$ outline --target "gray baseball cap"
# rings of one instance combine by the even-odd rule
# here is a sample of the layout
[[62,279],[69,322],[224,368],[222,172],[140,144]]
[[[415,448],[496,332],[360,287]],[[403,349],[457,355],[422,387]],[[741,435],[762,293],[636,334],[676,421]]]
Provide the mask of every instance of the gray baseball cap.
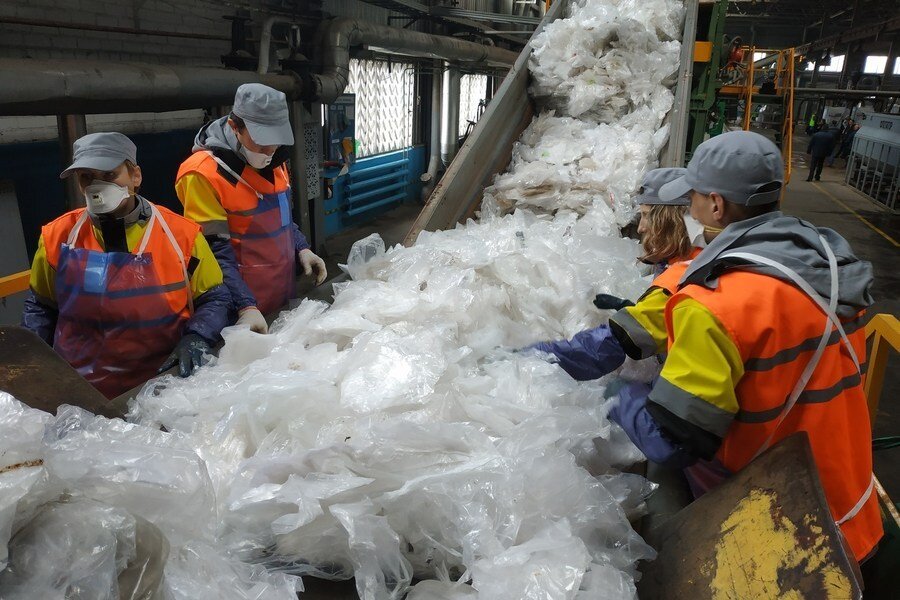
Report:
[[658,192],[663,200],[675,199],[693,190],[705,194],[716,192],[731,202],[746,206],[757,206],[778,201],[784,182],[784,168],[780,151],[774,143],[760,134],[744,131],[733,131],[716,136],[700,144],[692,156],[684,176],[664,185]]
[[243,120],[253,141],[257,144],[265,146],[273,145],[284,146],[294,145],[294,138],[292,129],[289,119],[288,107],[285,94],[267,86],[256,83],[248,83],[240,86],[236,93],[232,113]]
[[113,132],[100,132],[86,135],[75,141],[73,147],[73,163],[60,174],[60,178],[66,178],[78,169],[90,169],[100,171],[111,171],[116,169],[127,160],[136,165],[136,147],[130,139],[121,133]]
[[684,176],[687,170],[684,168],[657,168],[646,173],[641,183],[642,187],[640,193],[635,199],[638,204],[649,205],[665,205],[688,206],[690,203],[690,199],[687,193],[672,200],[664,200],[659,197],[659,190],[665,184]]

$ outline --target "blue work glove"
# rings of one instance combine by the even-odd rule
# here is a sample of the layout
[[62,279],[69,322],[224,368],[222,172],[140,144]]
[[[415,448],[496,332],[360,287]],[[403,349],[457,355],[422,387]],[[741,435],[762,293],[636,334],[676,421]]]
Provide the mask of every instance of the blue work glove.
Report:
[[560,366],[574,379],[581,381],[597,379],[607,374],[622,365],[625,359],[625,353],[618,341],[612,333],[606,324],[598,327],[580,332],[570,340],[560,340],[549,342],[540,342],[528,348],[552,354],[557,358]]
[[608,418],[621,426],[631,440],[645,455],[650,461],[673,468],[683,468],[696,462],[696,458],[666,436],[660,427],[647,410],[648,396],[652,388],[649,384],[638,382],[627,382],[618,390],[619,402],[611,407],[608,413]]
[[179,368],[179,376],[185,378],[191,375],[196,369],[205,364],[208,360],[203,356],[210,354],[211,350],[210,344],[200,336],[195,334],[186,334],[181,339],[174,350],[156,373],[160,374],[177,365]]

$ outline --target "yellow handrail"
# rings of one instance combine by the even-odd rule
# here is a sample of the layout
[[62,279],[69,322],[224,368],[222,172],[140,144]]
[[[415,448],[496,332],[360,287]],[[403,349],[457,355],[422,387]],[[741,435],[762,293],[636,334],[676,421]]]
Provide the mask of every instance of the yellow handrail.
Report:
[[30,271],[25,271],[2,277],[0,277],[0,299],[29,289]]
[[876,314],[868,323],[865,328],[866,338],[873,338],[871,352],[870,350],[864,390],[867,399],[870,421],[874,424],[880,398],[883,388],[885,372],[891,348],[895,351],[900,351],[900,321],[892,314]]

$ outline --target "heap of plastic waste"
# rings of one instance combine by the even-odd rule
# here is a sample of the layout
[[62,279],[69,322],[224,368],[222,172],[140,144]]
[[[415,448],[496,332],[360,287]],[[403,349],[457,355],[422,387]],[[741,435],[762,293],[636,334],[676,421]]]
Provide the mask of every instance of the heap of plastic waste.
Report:
[[650,378],[647,366],[627,364],[623,373],[581,383],[538,355],[514,351],[539,340],[571,336],[608,318],[590,303],[598,292],[636,299],[647,285],[636,264],[638,244],[619,235],[619,224],[633,213],[631,196],[667,138],[662,122],[672,100],[666,85],[677,68],[682,3],[670,0],[587,0],[572,4],[569,17],[553,23],[533,41],[534,92],[548,107],[524,133],[508,171],[486,193],[481,219],[444,232],[422,233],[414,246],[387,248],[376,235],[356,242],[345,267],[353,280],[335,285],[334,304],[308,301],[279,317],[268,336],[230,328],[218,360],[186,380],[166,377],[148,385],[133,404],[129,423],[107,420],[67,406],[50,416],[0,396],[0,548],[9,550],[0,584],[2,598],[116,598],[127,588],[134,598],[201,599],[293,598],[302,575],[355,580],[361,598],[534,600],[635,597],[636,563],[655,554],[631,528],[653,486],[639,476],[620,472],[642,456],[606,417],[613,377]]

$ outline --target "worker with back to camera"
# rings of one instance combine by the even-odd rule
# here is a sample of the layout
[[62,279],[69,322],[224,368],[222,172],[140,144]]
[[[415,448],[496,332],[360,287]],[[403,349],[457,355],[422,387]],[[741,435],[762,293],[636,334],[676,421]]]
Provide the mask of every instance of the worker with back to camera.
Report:
[[268,327],[263,315],[282,309],[294,294],[296,264],[300,265],[306,275],[316,274],[316,283],[321,284],[327,276],[325,262],[314,253],[292,218],[292,201],[288,170],[285,163],[294,140],[285,94],[261,84],[244,84],[238,88],[231,114],[206,124],[196,136],[192,155],[182,163],[177,175],[176,192],[184,207],[185,216],[199,223],[223,269],[225,280],[233,299],[232,321],[250,326],[253,331],[266,334]]
[[177,364],[182,378],[191,374],[202,362],[226,324],[231,300],[217,262],[198,225],[136,194],[143,177],[137,162],[135,145],[122,133],[93,133],[74,142],[74,163],[61,173],[62,178],[74,176],[88,206],[71,211],[43,227],[31,271],[30,288],[21,324],[39,335],[104,395],[111,399]]
[[692,261],[664,308],[669,350],[658,381],[640,394],[635,383],[609,414],[651,461],[684,469],[695,495],[699,495],[747,465],[756,456],[793,432],[807,432],[822,486],[833,516],[858,561],[872,555],[883,532],[872,472],[871,426],[862,385],[865,362],[864,310],[871,305],[872,266],[854,255],[848,243],[838,233],[780,213],[777,206],[785,178],[782,157],[775,144],[752,132],[730,132],[706,141],[697,148],[684,176],[661,187],[660,197],[666,201],[690,193],[692,214],[706,228],[707,248]]
[[645,253],[640,260],[654,266],[655,277],[650,287],[634,305],[622,307],[623,301],[604,295],[598,296],[598,308],[620,308],[609,320],[609,324],[582,331],[571,339],[537,343],[529,348],[554,355],[560,366],[576,380],[597,379],[621,366],[625,359],[624,344],[637,349],[643,359],[664,352],[667,338],[664,320],[664,307],[675,286],[690,262],[700,251],[703,244],[702,229],[687,213],[688,195],[665,202],[657,194],[661,186],[683,175],[684,168],[661,168],[647,172],[636,200],[640,208],[638,230]]

